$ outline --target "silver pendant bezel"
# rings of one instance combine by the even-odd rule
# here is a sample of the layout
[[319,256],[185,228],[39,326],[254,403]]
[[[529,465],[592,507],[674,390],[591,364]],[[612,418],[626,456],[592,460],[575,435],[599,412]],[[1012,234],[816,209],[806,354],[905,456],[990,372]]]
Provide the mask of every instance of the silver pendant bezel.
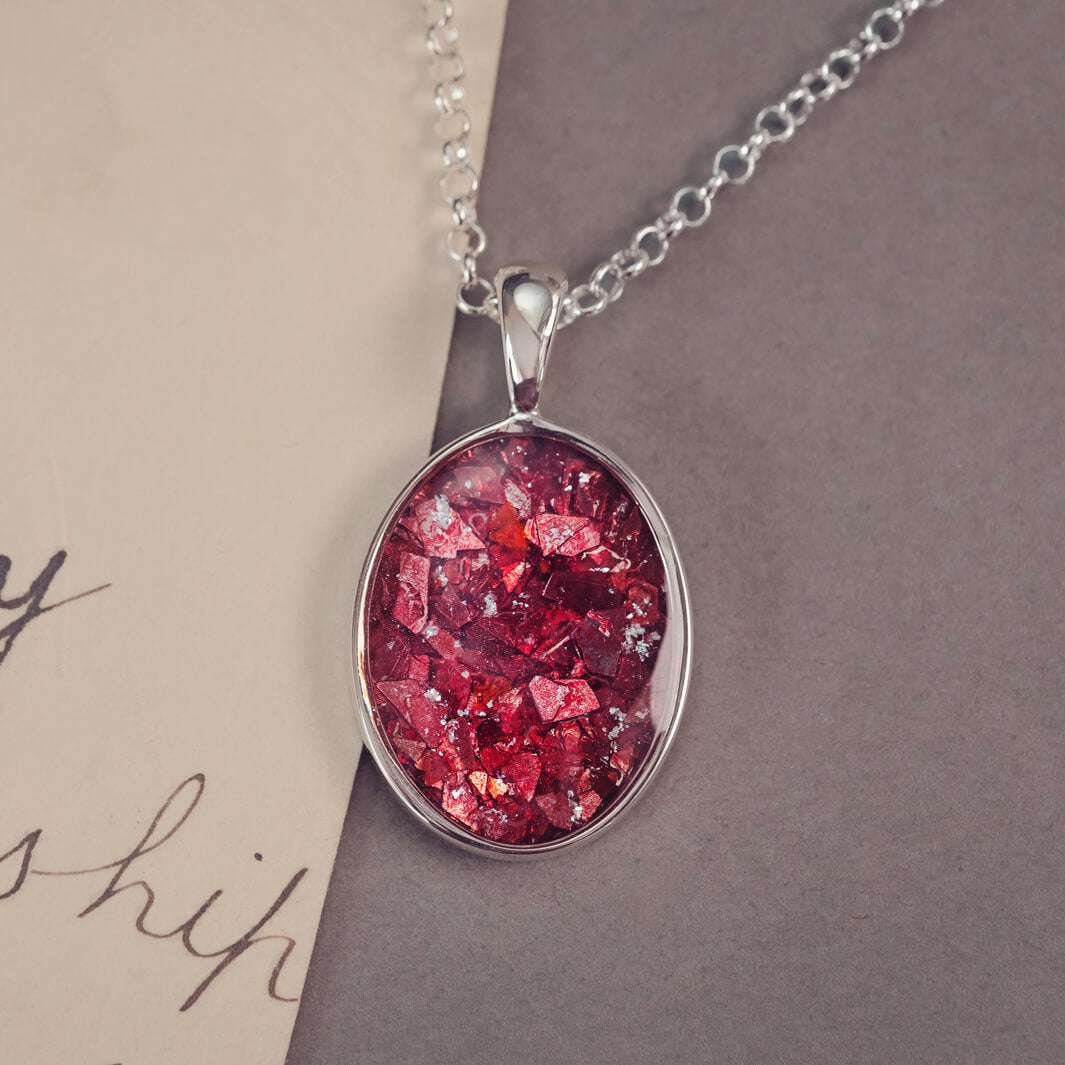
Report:
[[[544,856],[586,842],[607,828],[643,794],[660,768],[675,738],[688,692],[691,667],[691,609],[687,583],[672,534],[652,495],[623,461],[582,435],[549,422],[534,412],[519,412],[462,436],[434,453],[399,493],[378,528],[365,561],[359,583],[353,619],[353,678],[359,723],[363,739],[381,773],[398,799],[424,825],[465,850],[505,860],[519,860]],[[605,467],[631,493],[643,513],[663,560],[668,608],[667,632],[672,640],[674,627],[680,629],[674,668],[677,675],[668,714],[663,707],[664,726],[630,785],[625,786],[604,812],[561,838],[538,844],[504,844],[482,838],[451,819],[425,797],[396,760],[376,724],[367,668],[368,599],[371,581],[384,541],[411,494],[452,456],[471,447],[483,439],[508,433],[548,436],[580,448]]]

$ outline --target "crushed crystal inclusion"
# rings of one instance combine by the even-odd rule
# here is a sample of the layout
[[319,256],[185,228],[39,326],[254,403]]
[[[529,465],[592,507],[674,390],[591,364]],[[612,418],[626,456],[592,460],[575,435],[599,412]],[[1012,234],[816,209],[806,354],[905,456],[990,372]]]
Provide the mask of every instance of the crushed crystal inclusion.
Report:
[[633,496],[595,457],[548,434],[521,432],[486,437],[446,461],[410,495],[383,539],[369,591],[366,668],[376,724],[399,765],[429,802],[467,830],[492,842],[525,845],[556,840],[586,825],[605,810],[638,773],[655,737],[650,682],[668,618],[661,553]]

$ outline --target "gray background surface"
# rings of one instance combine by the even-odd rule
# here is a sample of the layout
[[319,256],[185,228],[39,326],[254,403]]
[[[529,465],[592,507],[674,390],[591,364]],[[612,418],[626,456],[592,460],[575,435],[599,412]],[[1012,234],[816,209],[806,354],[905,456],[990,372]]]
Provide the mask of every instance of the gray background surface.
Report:
[[[1060,1065],[1065,1059],[1065,427],[1065,363],[1062,356],[1065,208],[1061,3],[954,2],[916,16],[900,49],[872,63],[852,90],[820,109],[790,144],[770,151],[750,185],[723,192],[708,226],[679,240],[665,265],[637,282],[606,315],[561,334],[549,374],[544,413],[618,451],[645,478],[674,527],[693,585],[697,662],[687,716],[663,774],[639,805],[597,843],[543,863],[507,865],[469,856],[431,838],[390,797],[371,763],[361,766],[290,1054],[290,1065],[440,1062],[460,1065],[629,1062],[872,1063],[916,1062]],[[685,179],[706,175],[713,148],[742,134],[756,111],[861,25],[867,6],[848,0],[672,0],[660,3],[543,0],[511,4],[481,200],[492,266],[515,259],[557,260],[578,279]],[[499,415],[506,403],[496,329],[482,321],[457,326],[438,427],[438,443]]]

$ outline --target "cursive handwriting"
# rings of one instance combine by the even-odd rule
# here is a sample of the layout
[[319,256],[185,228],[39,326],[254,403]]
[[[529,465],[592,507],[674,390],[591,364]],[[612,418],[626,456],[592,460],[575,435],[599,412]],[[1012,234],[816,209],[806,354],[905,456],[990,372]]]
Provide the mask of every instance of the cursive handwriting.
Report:
[[63,550],[58,550],[34,580],[25,594],[9,599],[2,598],[12,563],[8,556],[0,554],[0,611],[23,611],[16,618],[0,629],[0,665],[2,665],[17,638],[31,621],[56,608],[108,588],[108,583],[43,607],[42,602],[54,578],[65,561],[68,554]]
[[[7,890],[0,890],[0,901],[13,897],[26,887],[30,877],[86,877],[109,872],[108,882],[76,916],[84,919],[124,892],[138,892],[144,900],[134,923],[139,933],[156,940],[176,939],[192,957],[214,962],[211,969],[180,1005],[181,1012],[190,1009],[220,974],[255,945],[273,942],[281,944],[267,982],[267,995],[281,1002],[298,1001],[278,993],[277,985],[284,966],[297,943],[291,937],[275,934],[263,934],[263,930],[285,904],[308,871],[306,867],[299,869],[288,881],[266,911],[232,942],[210,950],[193,940],[197,924],[223,894],[222,888],[213,891],[185,921],[173,928],[163,930],[148,926],[157,890],[136,873],[135,867],[146,856],[172,840],[186,822],[202,798],[206,784],[205,774],[197,773],[184,780],[168,797],[137,844],[120,858],[92,868],[68,870],[43,869],[34,865],[35,854],[43,835],[42,828],[33,829],[0,858],[0,889],[7,883]],[[9,881],[5,869],[13,870]]]

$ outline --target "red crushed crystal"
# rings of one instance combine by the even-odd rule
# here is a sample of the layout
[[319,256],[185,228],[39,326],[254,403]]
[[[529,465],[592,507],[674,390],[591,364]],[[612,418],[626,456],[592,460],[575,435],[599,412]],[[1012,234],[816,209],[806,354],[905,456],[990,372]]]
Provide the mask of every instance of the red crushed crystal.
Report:
[[579,679],[569,679],[556,682],[546,677],[536,675],[529,683],[528,688],[542,722],[549,723],[585,715],[599,708],[599,702],[587,682]]
[[545,433],[510,433],[487,438],[451,458],[415,489],[384,539],[370,588],[367,667],[377,723],[399,765],[432,804],[469,830],[486,839],[513,844],[543,843],[574,831],[605,810],[637,772],[656,734],[650,711],[650,680],[667,623],[664,569],[660,553],[633,496],[596,458]]
[[415,633],[420,633],[428,618],[428,582],[430,565],[429,559],[407,552],[402,555],[398,575],[398,586],[392,612],[395,619]]

